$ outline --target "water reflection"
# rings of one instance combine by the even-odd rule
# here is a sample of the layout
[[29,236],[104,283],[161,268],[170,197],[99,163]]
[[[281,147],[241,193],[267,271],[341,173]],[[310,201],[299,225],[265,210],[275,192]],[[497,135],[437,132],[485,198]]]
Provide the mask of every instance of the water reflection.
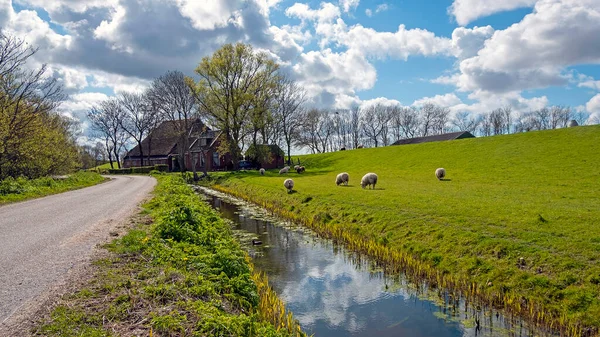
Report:
[[[308,231],[267,216],[262,210],[216,193],[206,199],[226,218],[231,220],[235,229],[239,230],[241,242],[245,243],[257,269],[266,272],[273,287],[299,321],[305,331],[316,336],[518,336],[534,335],[522,326],[517,328],[501,316],[472,310],[456,312],[431,300],[423,299],[420,290],[410,286],[402,277],[391,279],[366,260],[350,253],[326,240],[317,238]],[[252,238],[259,238],[264,244],[256,246],[250,243]],[[480,329],[475,329],[475,316],[481,323]]]

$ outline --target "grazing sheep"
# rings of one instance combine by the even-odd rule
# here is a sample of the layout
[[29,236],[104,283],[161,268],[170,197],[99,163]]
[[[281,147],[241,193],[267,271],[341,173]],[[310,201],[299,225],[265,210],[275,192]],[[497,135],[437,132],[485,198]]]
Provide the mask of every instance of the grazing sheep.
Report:
[[345,151],[346,149],[347,148],[343,147],[339,150],[341,151]]
[[361,144],[357,146],[357,149],[361,149],[365,146]]
[[301,173],[305,171],[305,170],[304,166],[298,166],[296,169],[297,173]]
[[296,170],[301,166],[299,165],[295,165],[294,168],[294,170]]
[[288,191],[288,193],[291,193],[293,189],[294,185],[294,183],[292,179],[286,179],[284,182],[284,186]]
[[262,168],[259,170],[260,174],[260,175],[264,175],[265,174],[265,170],[266,169]]
[[287,166],[283,168],[279,171],[279,174],[288,173],[290,168],[291,167]]
[[438,180],[442,180],[445,177],[446,173],[445,169],[443,168],[437,168],[435,172],[435,176],[436,176]]
[[378,179],[378,176],[374,173],[368,173],[364,175],[361,180],[361,185],[364,190],[365,187],[369,187],[367,186],[372,185],[372,189],[374,189]]
[[347,187],[349,180],[349,174],[346,172],[345,172],[338,174],[336,177],[336,185],[345,184]]

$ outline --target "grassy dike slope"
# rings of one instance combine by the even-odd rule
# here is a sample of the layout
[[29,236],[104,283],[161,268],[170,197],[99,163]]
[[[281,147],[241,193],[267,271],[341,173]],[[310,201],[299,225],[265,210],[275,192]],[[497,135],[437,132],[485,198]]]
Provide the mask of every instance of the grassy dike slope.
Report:
[[179,175],[155,175],[158,181],[154,197],[145,207],[151,219],[150,224],[141,224],[126,235],[108,245],[109,256],[95,262],[96,273],[75,291],[61,299],[50,315],[32,332],[36,335],[53,336],[262,336],[272,337],[306,336],[269,286],[265,276],[253,272],[250,260],[233,237],[229,226],[187,186]]
[[[362,240],[374,245],[386,246],[382,256],[392,251],[401,252],[418,261],[413,267],[423,270],[435,270],[429,276],[439,280],[441,274],[447,281],[437,283],[460,285],[488,300],[492,299],[541,321],[553,321],[553,325],[570,326],[573,333],[578,322],[586,326],[600,327],[600,125],[548,131],[413,145],[344,151],[300,157],[307,172],[303,174],[290,173],[285,177],[272,170],[262,177],[256,172],[223,174],[216,187],[255,201],[327,232],[341,229],[346,237],[343,241]],[[376,190],[362,190],[359,179],[367,172],[376,172],[379,178]],[[334,184],[336,174],[344,171],[350,174],[350,187],[339,187]],[[287,195],[282,184],[286,177],[294,178],[296,193]],[[448,181],[439,181],[433,176],[437,167],[446,168]],[[517,265],[522,256],[525,265]]]

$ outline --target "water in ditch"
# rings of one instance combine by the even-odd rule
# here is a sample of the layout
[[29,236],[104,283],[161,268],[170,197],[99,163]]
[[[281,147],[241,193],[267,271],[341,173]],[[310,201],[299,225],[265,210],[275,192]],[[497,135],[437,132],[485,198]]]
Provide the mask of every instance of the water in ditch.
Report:
[[[464,308],[464,303],[455,308],[448,304],[446,296],[435,295],[423,285],[414,286],[400,275],[389,276],[368,260],[344,249],[328,240],[318,238],[311,231],[274,217],[258,207],[209,189],[199,188],[200,195],[225,218],[231,222],[236,234],[253,259],[256,268],[266,273],[272,286],[307,333],[326,337],[349,336],[441,336],[550,336],[549,332],[530,331],[523,324],[492,312],[478,308]],[[251,240],[260,240],[260,245],[253,244]]]

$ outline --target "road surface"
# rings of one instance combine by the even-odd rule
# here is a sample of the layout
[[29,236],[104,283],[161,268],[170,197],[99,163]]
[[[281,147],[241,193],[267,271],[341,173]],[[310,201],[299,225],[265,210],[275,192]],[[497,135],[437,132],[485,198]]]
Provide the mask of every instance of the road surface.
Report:
[[113,176],[111,180],[94,186],[23,202],[0,206],[0,329],[23,306],[34,299],[55,284],[64,280],[69,270],[88,261],[96,244],[106,239],[111,228],[126,221],[129,216],[134,214],[138,205],[152,190],[156,182],[154,178],[146,176]]

